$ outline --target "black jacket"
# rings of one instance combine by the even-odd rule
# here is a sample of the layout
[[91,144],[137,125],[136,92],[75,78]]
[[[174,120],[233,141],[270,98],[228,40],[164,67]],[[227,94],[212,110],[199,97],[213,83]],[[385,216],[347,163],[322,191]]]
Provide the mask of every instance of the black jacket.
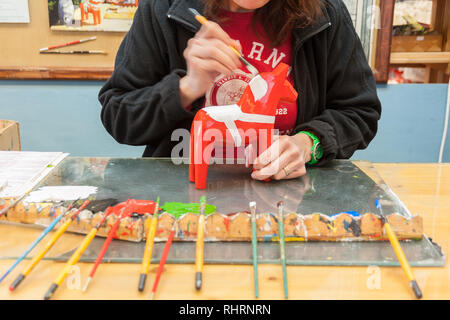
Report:
[[[171,133],[175,128],[189,128],[196,112],[202,105],[202,99],[197,100],[189,112],[180,105],[179,88],[179,79],[186,74],[186,63],[182,54],[189,40],[200,27],[187,8],[192,7],[202,11],[201,1],[189,0],[142,0],[139,4],[131,29],[125,37],[118,51],[113,74],[100,91],[99,98],[102,105],[101,118],[106,129],[118,142],[131,145],[148,145],[143,156],[169,157],[175,142],[171,142]],[[342,0],[323,0],[325,4],[324,15],[309,27],[292,30],[292,64],[295,89],[299,92],[297,120],[294,133],[309,128],[321,137],[324,153],[319,165],[336,158],[350,158],[355,150],[365,148],[375,135],[381,111],[381,106],[377,96],[375,82],[349,14]]]

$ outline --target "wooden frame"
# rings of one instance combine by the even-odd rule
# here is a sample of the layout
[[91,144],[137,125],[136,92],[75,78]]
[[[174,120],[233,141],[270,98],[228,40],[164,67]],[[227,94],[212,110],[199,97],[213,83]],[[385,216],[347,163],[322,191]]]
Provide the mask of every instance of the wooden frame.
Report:
[[375,64],[373,67],[374,75],[377,83],[387,83],[389,75],[390,55],[392,39],[393,21],[394,14],[395,0],[380,0],[380,30],[378,30],[377,37],[376,49]]
[[0,79],[22,79],[24,80],[49,79],[82,80],[105,80],[109,78],[113,72],[113,68],[59,68],[55,67],[47,68],[38,67],[32,68],[29,67],[21,68],[0,67]]

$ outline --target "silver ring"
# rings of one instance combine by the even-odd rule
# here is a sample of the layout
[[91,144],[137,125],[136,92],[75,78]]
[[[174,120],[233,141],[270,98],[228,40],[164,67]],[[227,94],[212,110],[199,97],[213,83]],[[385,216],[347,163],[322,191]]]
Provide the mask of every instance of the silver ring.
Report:
[[285,169],[288,167],[284,167],[283,170],[284,171],[286,176],[289,176],[290,172],[286,170],[288,169]]

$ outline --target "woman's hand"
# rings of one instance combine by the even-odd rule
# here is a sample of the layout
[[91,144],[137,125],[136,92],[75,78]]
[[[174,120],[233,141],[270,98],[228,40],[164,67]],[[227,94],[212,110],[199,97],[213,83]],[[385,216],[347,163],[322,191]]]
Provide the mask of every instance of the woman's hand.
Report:
[[226,32],[215,22],[208,21],[204,24],[194,37],[189,40],[186,48],[183,53],[185,59],[187,64],[187,75],[180,80],[180,92],[182,107],[186,107],[198,98],[204,95],[215,79],[221,73],[226,75],[230,74],[241,66],[239,58],[229,46],[232,46],[240,51],[241,48],[238,42],[230,38]]
[[270,147],[263,152],[253,163],[253,169],[252,178],[258,180],[263,180],[270,178],[277,180],[296,178],[304,175],[306,172],[305,164],[311,160],[311,153],[313,142],[310,137],[302,133],[291,136],[284,135],[275,137],[275,140]]

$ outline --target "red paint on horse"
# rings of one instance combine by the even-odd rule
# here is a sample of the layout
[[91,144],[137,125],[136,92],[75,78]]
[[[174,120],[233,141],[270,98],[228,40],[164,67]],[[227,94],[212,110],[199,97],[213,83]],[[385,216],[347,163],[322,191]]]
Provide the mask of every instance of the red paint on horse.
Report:
[[[198,111],[193,121],[191,131],[190,149],[189,170],[189,180],[194,183],[197,189],[206,189],[207,174],[211,156],[213,150],[215,145],[225,146],[230,148],[235,146],[235,142],[232,134],[225,124],[225,122],[216,121],[203,109]],[[244,114],[249,117],[275,117],[277,107],[280,100],[291,102],[295,102],[297,98],[297,93],[290,83],[286,79],[289,67],[285,63],[280,63],[273,71],[260,74],[260,76],[267,85],[265,95],[256,100],[250,85],[247,86],[242,96],[237,105]],[[257,150],[258,156],[271,145],[273,137],[274,121],[272,123],[262,122],[250,122],[238,120],[231,121],[238,130],[241,141],[241,146],[245,146],[252,145],[252,150]],[[221,137],[214,136],[213,141],[204,133],[211,129],[214,129],[221,133]],[[220,110],[221,106],[215,106],[213,110]],[[265,136],[265,141],[260,141],[261,136]],[[252,135],[248,134],[250,132],[257,133]],[[212,110],[210,106],[208,110]]]

